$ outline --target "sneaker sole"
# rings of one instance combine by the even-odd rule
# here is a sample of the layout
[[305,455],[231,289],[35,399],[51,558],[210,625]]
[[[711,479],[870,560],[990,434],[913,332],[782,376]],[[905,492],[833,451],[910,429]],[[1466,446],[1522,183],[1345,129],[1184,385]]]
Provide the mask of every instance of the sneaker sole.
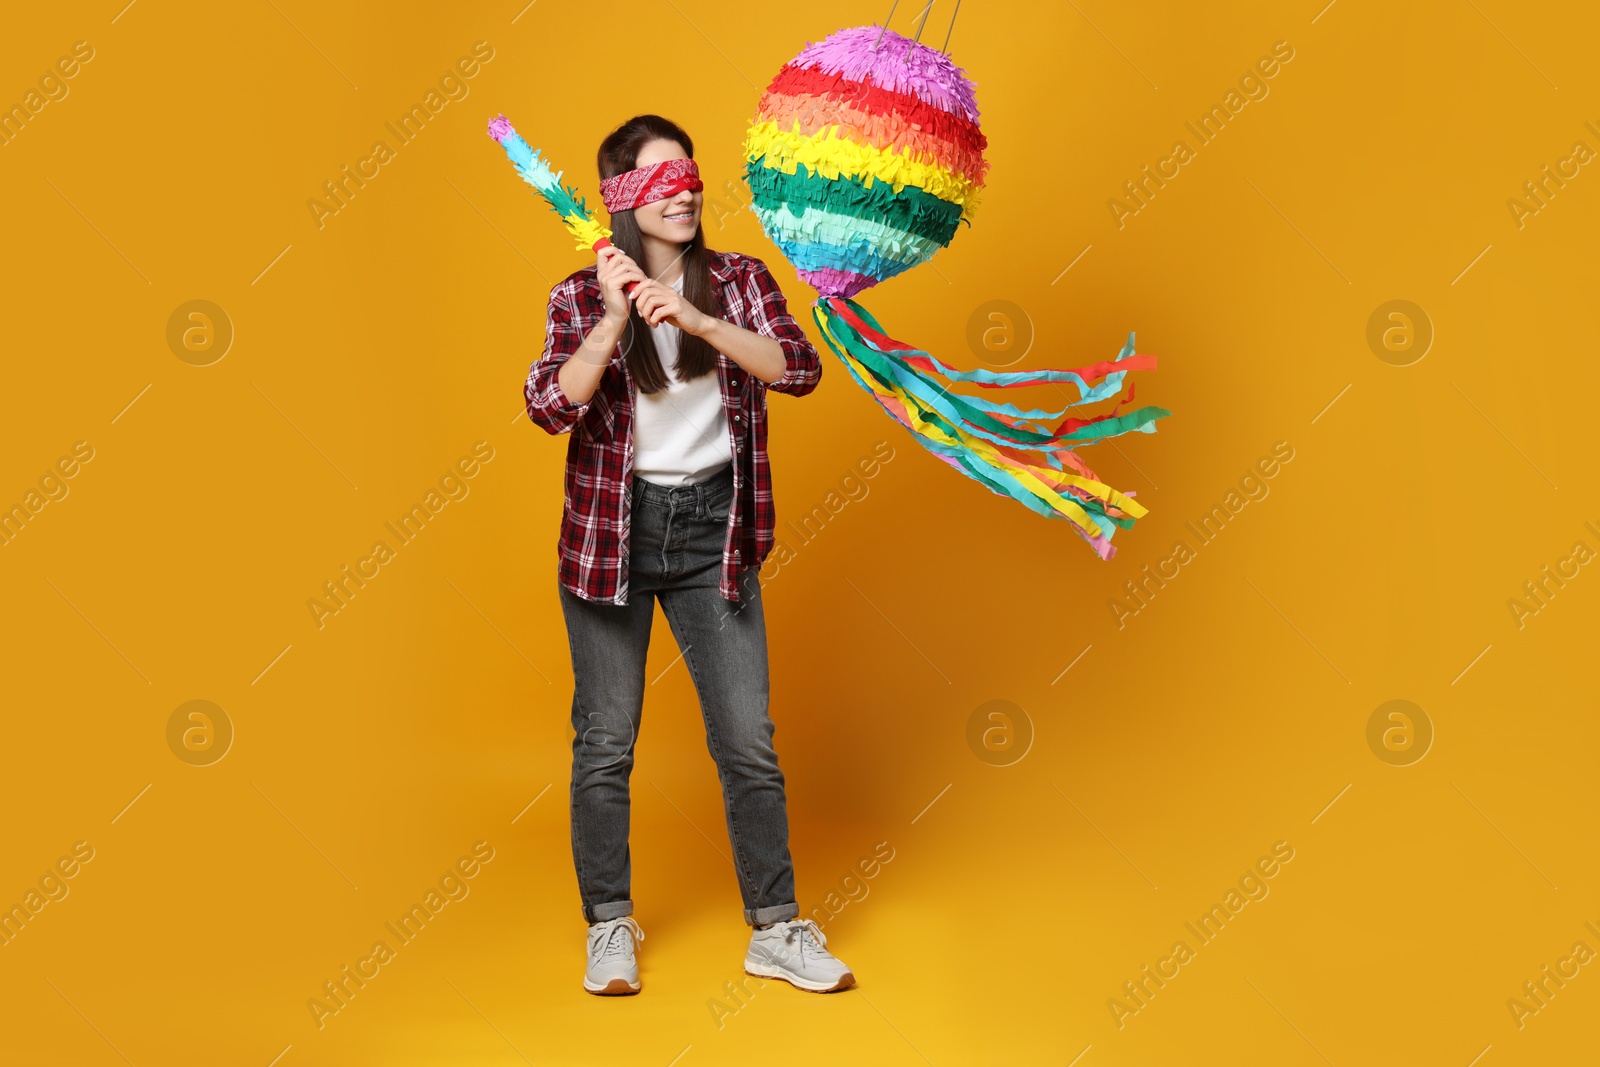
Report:
[[806,984],[775,968],[771,971],[753,970],[747,960],[744,970],[747,975],[785,981],[801,991],[824,994],[843,991],[855,987],[856,983],[853,973],[846,971],[833,985],[827,986],[820,984]]
[[592,988],[586,979],[584,986],[585,992],[599,996],[617,996],[634,995],[640,992],[640,985],[631,985],[623,978],[613,978],[602,988]]

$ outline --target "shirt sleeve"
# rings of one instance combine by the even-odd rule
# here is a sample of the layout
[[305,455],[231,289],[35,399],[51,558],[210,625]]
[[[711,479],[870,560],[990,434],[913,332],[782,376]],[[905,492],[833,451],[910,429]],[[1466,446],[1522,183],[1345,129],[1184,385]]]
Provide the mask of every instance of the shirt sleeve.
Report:
[[776,380],[767,384],[767,389],[802,397],[815,389],[820,380],[822,368],[818,352],[787,308],[786,300],[778,284],[763,261],[750,256],[751,264],[746,277],[745,300],[751,320],[757,332],[777,340],[783,348],[785,367],[783,374]]
[[570,433],[594,399],[578,405],[571,402],[560,386],[558,373],[566,361],[581,346],[583,335],[574,318],[571,285],[564,281],[552,289],[548,305],[544,347],[540,359],[532,364],[525,385],[525,404],[530,419],[550,434]]

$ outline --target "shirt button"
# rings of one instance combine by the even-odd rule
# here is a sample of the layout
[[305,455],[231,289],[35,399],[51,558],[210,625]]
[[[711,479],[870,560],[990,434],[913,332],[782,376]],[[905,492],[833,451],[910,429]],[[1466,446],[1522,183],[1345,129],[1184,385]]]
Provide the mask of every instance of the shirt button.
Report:
[[742,422],[742,416],[738,415],[735,416],[735,421],[738,422]]

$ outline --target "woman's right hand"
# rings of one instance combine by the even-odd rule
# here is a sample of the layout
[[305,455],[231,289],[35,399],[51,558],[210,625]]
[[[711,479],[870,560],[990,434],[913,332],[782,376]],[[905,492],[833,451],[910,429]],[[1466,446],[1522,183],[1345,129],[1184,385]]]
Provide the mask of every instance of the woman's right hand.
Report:
[[634,261],[614,244],[600,250],[597,256],[597,277],[602,293],[606,314],[617,321],[625,321],[629,318],[630,300],[624,288],[631,282],[643,282],[647,277]]

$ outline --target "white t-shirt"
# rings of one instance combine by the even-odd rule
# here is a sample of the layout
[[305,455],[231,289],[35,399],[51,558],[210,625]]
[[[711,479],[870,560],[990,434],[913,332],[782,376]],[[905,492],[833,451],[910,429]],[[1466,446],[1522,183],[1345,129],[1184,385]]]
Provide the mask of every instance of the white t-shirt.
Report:
[[[675,486],[700,482],[716,474],[732,460],[728,424],[716,370],[684,383],[677,376],[677,359],[681,330],[667,321],[651,328],[653,341],[669,381],[668,387],[654,394],[636,393],[634,429],[634,475],[654,483]],[[681,293],[683,282],[681,274],[672,287]]]

